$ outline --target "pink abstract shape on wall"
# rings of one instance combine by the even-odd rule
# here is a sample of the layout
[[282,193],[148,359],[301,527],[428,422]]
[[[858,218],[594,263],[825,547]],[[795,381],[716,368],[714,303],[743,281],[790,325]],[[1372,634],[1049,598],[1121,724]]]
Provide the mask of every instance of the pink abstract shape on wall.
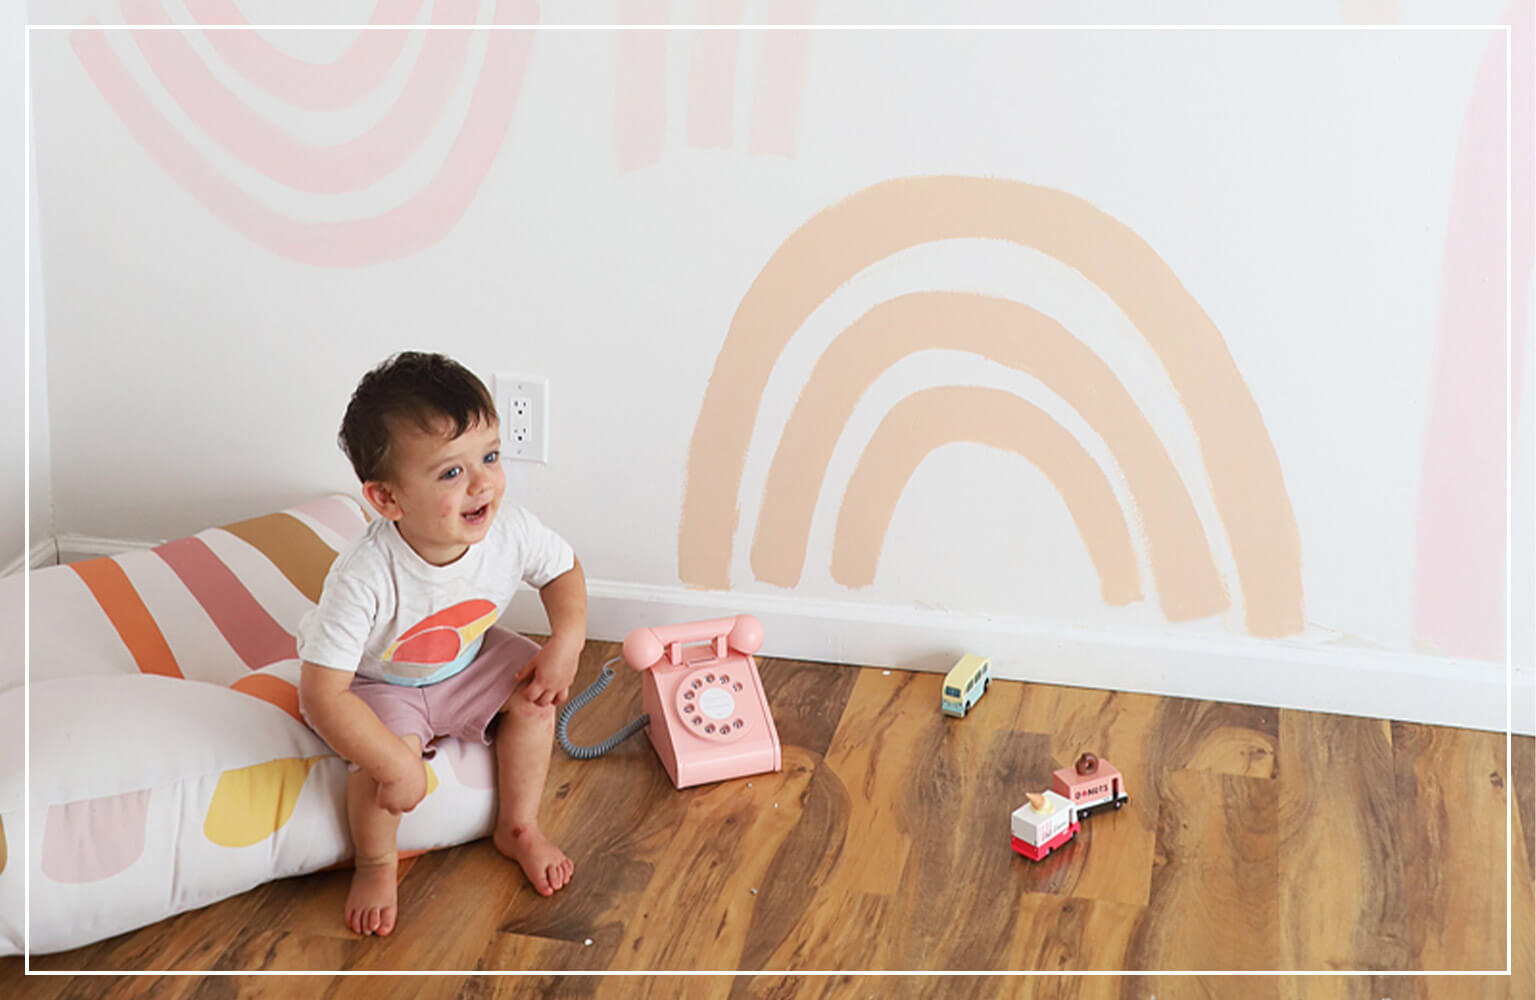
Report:
[[[759,57],[753,91],[748,148],[749,155],[776,155],[789,157],[795,155],[805,77],[809,31],[776,30],[761,33]],[[770,0],[764,12],[766,22],[774,24],[810,24],[814,14],[814,0]]]
[[[272,45],[257,30],[217,30],[204,33],[215,54],[251,84],[297,108],[309,110],[332,110],[349,106],[378,87],[407,44],[410,32],[364,30],[337,58],[329,63],[315,63],[293,57]],[[190,14],[202,25],[244,27],[250,24],[232,0],[201,0],[188,6]],[[378,0],[368,23],[372,25],[403,25],[415,22],[423,0]]]
[[[1515,379],[1511,413],[1506,411],[1507,345],[1518,373],[1524,368],[1529,319],[1526,305],[1536,244],[1531,227],[1533,161],[1532,54],[1532,4],[1522,0],[1512,7],[1513,148],[1506,147],[1506,38],[1502,32],[1492,37],[1478,71],[1457,154],[1442,274],[1442,287],[1429,418],[1425,433],[1414,604],[1416,637],[1447,655],[1500,662],[1505,656],[1506,436],[1522,404],[1522,378]],[[1516,224],[1510,239],[1514,285],[1511,346],[1506,327],[1506,228],[1511,209]],[[1505,206],[1507,170],[1512,170],[1512,207]]]
[[[319,146],[298,139],[245,104],[210,71],[181,31],[136,30],[132,34],[151,71],[199,130],[260,173],[295,190],[331,195],[366,189],[396,169],[422,145],[444,109],[462,70],[468,63],[470,31],[430,31],[402,93],[380,120],[358,136],[336,145]],[[138,24],[173,24],[158,0],[124,0],[124,12]],[[463,0],[441,0],[434,8],[434,24],[473,23],[474,3]]]
[[[122,64],[100,31],[79,29],[70,38],[79,61],[128,130],[168,175],[216,216],[256,244],[286,258],[320,267],[357,267],[407,257],[439,242],[461,219],[487,175],[505,137],[520,94],[532,42],[532,31],[493,31],[464,122],[437,174],[408,201],[376,216],[314,224],[282,216],[240,189],[197,151],[155,107]],[[536,0],[503,0],[496,5],[494,23],[517,25],[537,22]]]
[[[695,148],[727,149],[736,147],[735,108],[739,62],[743,39],[757,47],[757,60],[751,86],[746,148],[748,155],[795,155],[810,33],[805,30],[755,30],[743,24],[744,0],[716,0],[697,8],[700,24],[742,26],[741,30],[697,30],[688,34],[688,68],[685,121],[688,145]],[[667,43],[678,32],[620,30],[617,40],[614,126],[617,165],[621,173],[658,163],[665,143],[668,116]],[[767,0],[761,12],[764,25],[808,24],[812,19],[815,0]],[[666,0],[620,0],[619,21],[627,25],[666,25]]]
[[40,866],[47,877],[59,883],[82,883],[100,881],[124,871],[142,856],[145,845],[150,789],[48,807],[46,817]]
[[[617,39],[614,121],[617,164],[621,173],[655,164],[660,157],[666,126],[666,31],[620,30]],[[619,11],[620,22],[624,24],[665,24],[667,19],[666,0],[621,0]]]
[[[733,112],[735,101],[737,63],[742,32],[733,30],[692,31],[687,108],[688,139],[691,146],[699,148],[731,148],[733,140]],[[716,25],[741,24],[744,0],[717,0],[701,9],[701,23]]]

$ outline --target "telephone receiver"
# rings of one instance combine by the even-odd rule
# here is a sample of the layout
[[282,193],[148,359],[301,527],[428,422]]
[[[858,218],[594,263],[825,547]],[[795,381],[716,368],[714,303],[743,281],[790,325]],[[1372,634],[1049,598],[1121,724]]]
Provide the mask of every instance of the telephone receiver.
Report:
[[581,760],[602,755],[643,727],[677,789],[777,770],[783,765],[780,743],[753,655],[762,645],[763,627],[755,617],[743,614],[732,617],[632,630],[622,644],[622,659],[642,675],[642,700],[645,714],[594,747],[577,747],[565,736],[569,718],[605,688],[614,674],[608,664],[595,684],[573,698],[560,712],[556,736],[566,753]]

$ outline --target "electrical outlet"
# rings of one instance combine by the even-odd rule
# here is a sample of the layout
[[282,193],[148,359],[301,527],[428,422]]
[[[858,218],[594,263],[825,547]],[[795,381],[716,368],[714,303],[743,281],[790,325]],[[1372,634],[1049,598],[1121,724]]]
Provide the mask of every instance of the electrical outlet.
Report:
[[548,401],[548,379],[539,376],[498,373],[493,378],[493,393],[500,416],[504,458],[542,463],[547,463],[549,418]]

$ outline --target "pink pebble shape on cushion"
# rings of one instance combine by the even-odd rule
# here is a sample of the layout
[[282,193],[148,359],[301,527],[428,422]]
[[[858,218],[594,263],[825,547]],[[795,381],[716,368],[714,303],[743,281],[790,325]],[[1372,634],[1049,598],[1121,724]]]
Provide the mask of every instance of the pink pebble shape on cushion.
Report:
[[59,883],[83,883],[100,881],[122,872],[140,858],[144,851],[150,789],[48,807],[43,839],[41,865],[45,875]]
[[471,745],[456,738],[444,738],[437,743],[438,754],[447,759],[460,784],[467,788],[488,789],[493,787],[495,776],[490,752],[475,752]]
[[203,832],[210,842],[224,847],[241,848],[256,844],[275,834],[291,817],[303,786],[313,766],[325,757],[318,756],[310,758],[287,758],[222,772],[204,821]]

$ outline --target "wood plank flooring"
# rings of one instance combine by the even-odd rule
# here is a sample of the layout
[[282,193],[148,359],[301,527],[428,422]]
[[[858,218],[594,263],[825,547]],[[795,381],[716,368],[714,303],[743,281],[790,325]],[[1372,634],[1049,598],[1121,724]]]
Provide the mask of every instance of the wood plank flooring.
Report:
[[[599,761],[575,762],[556,752],[542,818],[577,864],[573,884],[551,899],[540,898],[487,841],[431,853],[402,866],[399,929],[388,939],[356,939],[339,919],[350,873],[337,871],[274,882],[233,899],[66,954],[33,957],[34,970],[145,970],[166,976],[22,978],[20,959],[0,959],[0,996],[33,998],[438,997],[478,1000],[531,993],[559,997],[1035,997],[1134,1000],[1204,997],[1406,1000],[1526,998],[1533,994],[1533,796],[1533,740],[1518,737],[1508,762],[1504,735],[1168,698],[998,681],[964,721],[938,711],[938,675],[765,660],[760,665],[783,743],[782,772],[677,792],[642,735]],[[1130,805],[1088,818],[1076,842],[1036,865],[1008,849],[1008,814],[1082,750],[1093,749],[1125,773]],[[594,742],[639,712],[639,683],[626,672],[571,725],[576,742]],[[1411,971],[1505,968],[1506,796],[1514,794],[1512,976],[1413,977]],[[790,971],[1041,971],[1033,978],[796,976]],[[1373,972],[1363,976],[1074,976],[1124,970]],[[379,972],[374,976],[257,977],[176,975],[174,970]],[[582,972],[740,970],[741,977],[584,976]],[[590,643],[577,684],[585,686],[618,646]],[[396,978],[388,972],[433,968],[460,975]],[[493,975],[525,969],[563,973],[541,977]]]

